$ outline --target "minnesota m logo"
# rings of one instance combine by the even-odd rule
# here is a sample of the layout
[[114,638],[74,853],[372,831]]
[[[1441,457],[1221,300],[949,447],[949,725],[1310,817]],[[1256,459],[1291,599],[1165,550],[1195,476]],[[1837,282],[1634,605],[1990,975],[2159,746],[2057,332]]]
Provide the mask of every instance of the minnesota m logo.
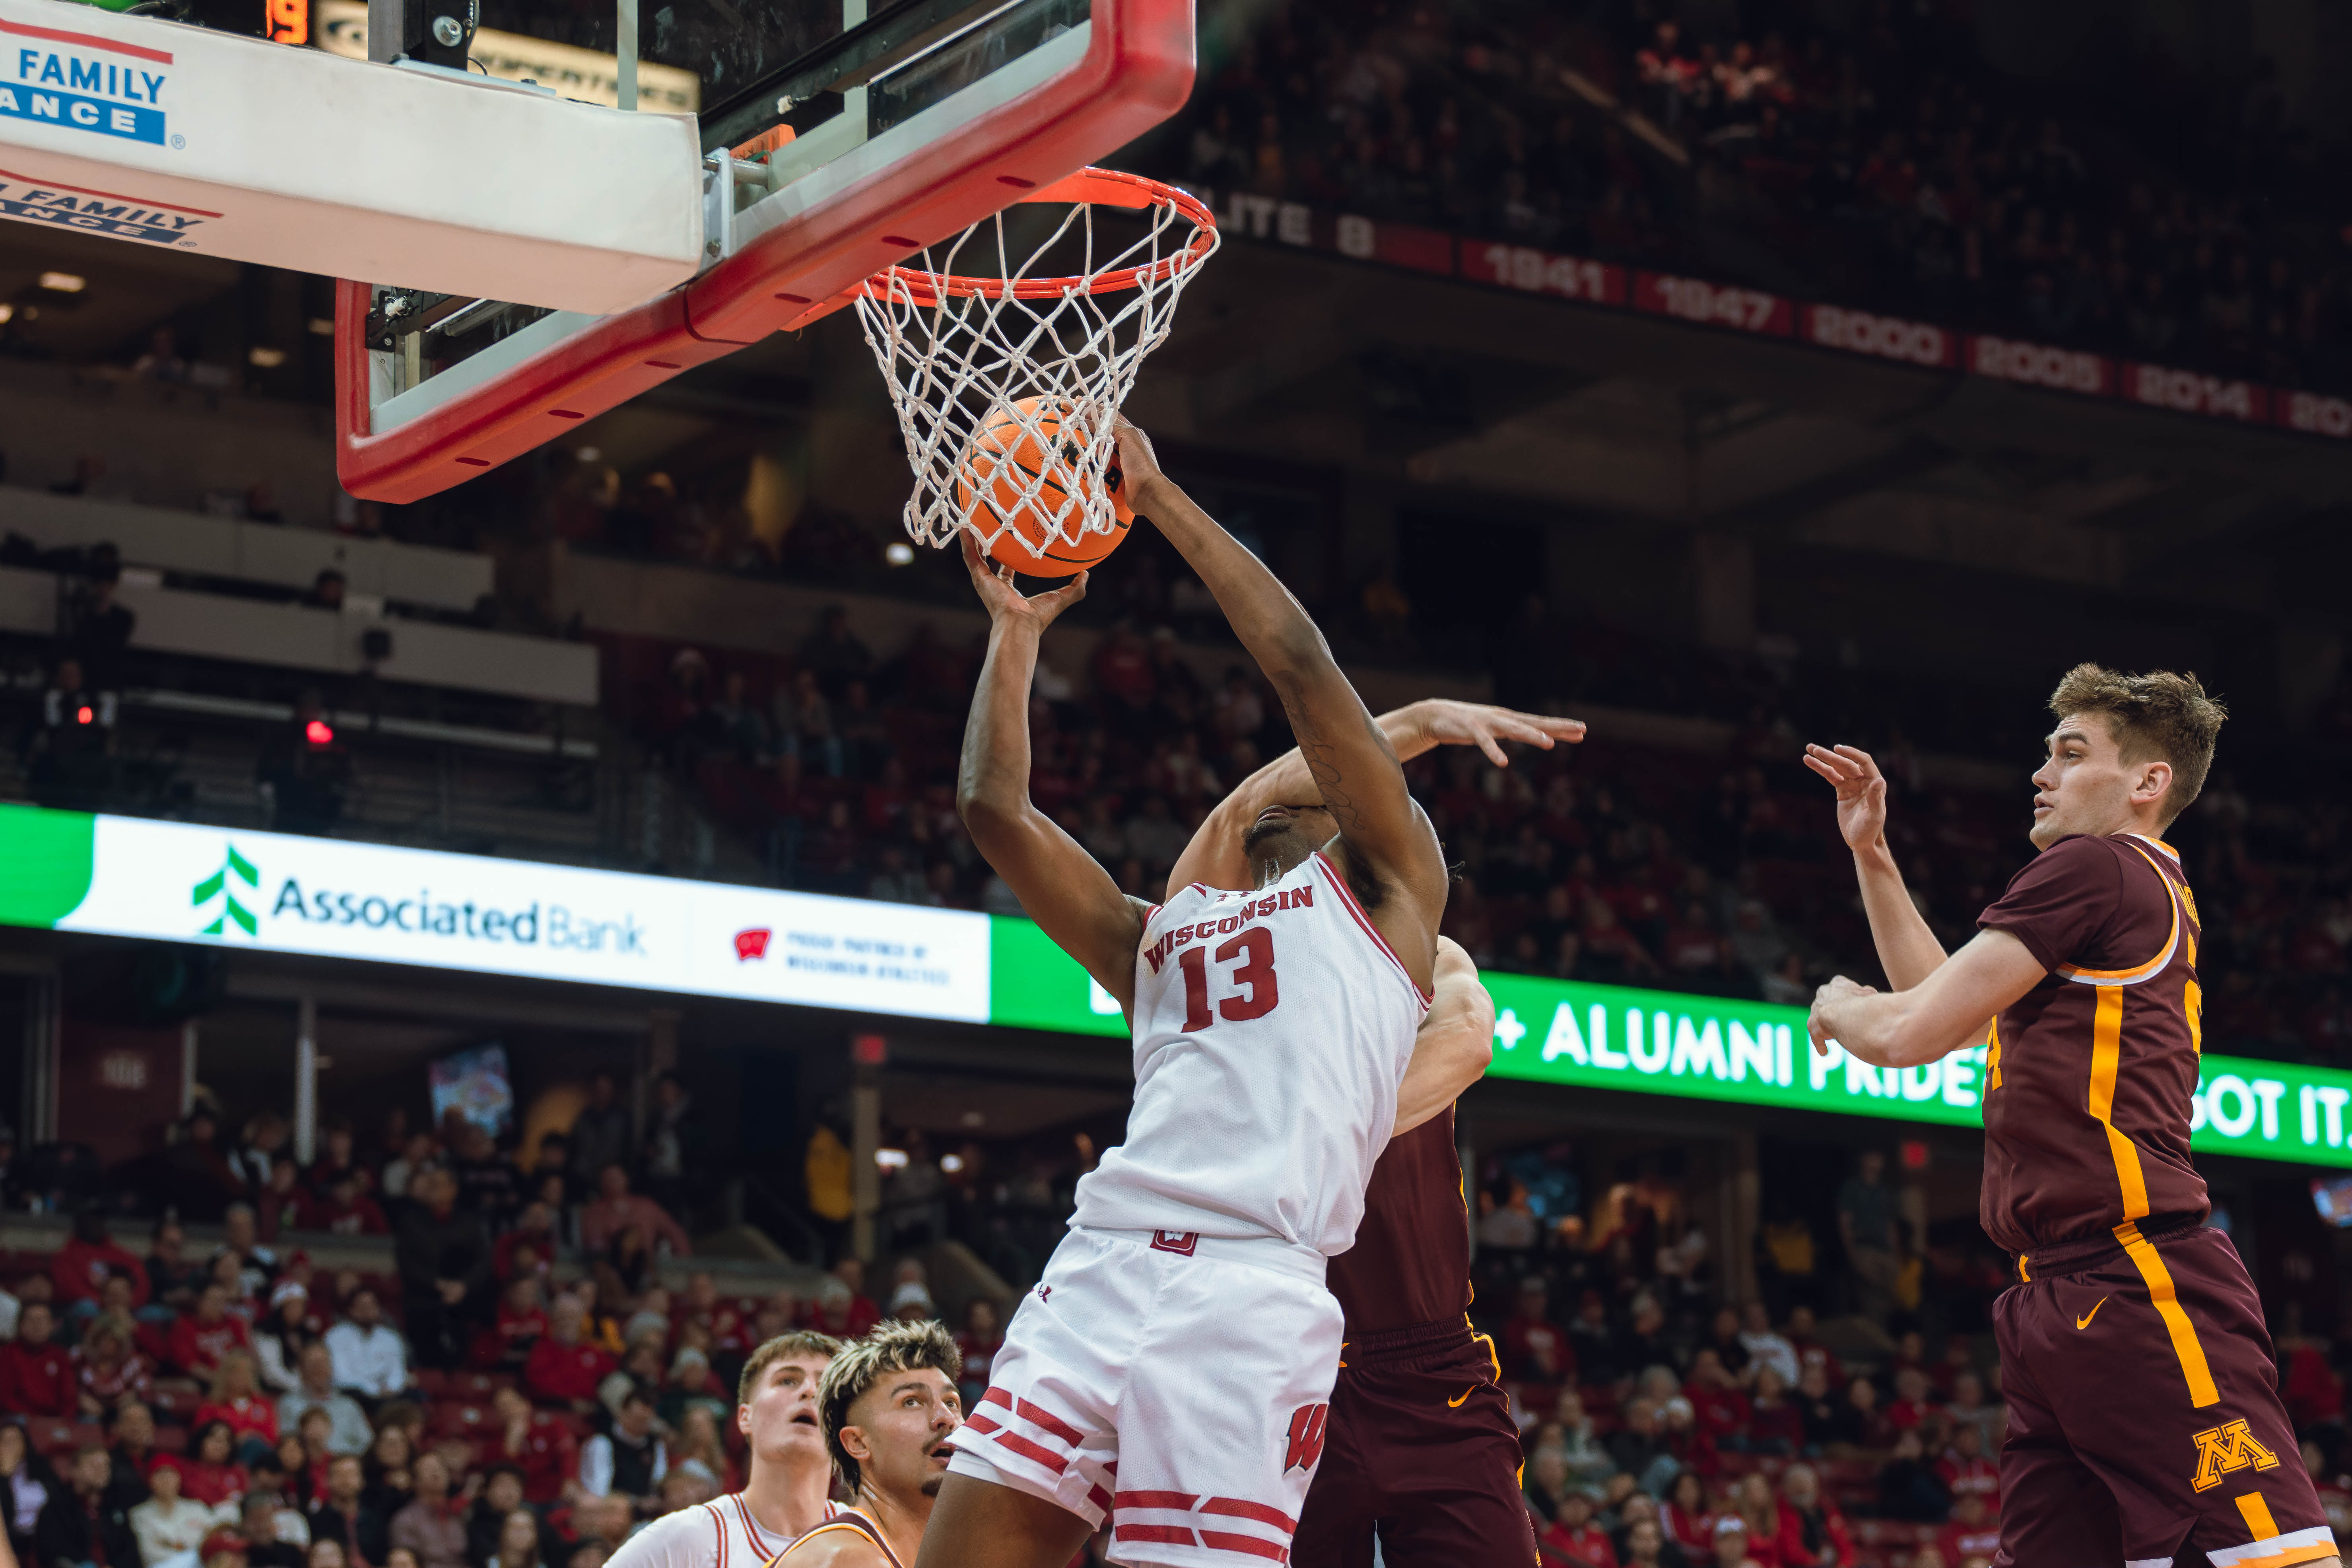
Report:
[[2252,1436],[2246,1420],[2242,1418],[2193,1435],[2198,1452],[2198,1465],[2191,1482],[2194,1489],[2200,1492],[2220,1485],[2225,1474],[2247,1468],[2268,1470],[2279,1467],[2278,1457]]

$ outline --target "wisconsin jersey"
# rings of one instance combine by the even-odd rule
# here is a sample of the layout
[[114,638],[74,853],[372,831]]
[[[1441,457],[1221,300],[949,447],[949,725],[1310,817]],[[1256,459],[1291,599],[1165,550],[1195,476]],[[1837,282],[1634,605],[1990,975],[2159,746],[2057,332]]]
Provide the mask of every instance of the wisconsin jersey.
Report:
[[1217,1238],[1271,1237],[1332,1256],[1351,1247],[1374,1166],[1390,1138],[1399,1090],[1428,1002],[1328,859],[1317,853],[1271,886],[1244,893],[1188,886],[1148,918],[1137,960],[1133,1010],[1135,1092],[1126,1141],[1078,1184],[1073,1226],[1100,1230],[1189,1232]]
[[[738,1493],[658,1518],[639,1529],[612,1555],[608,1568],[761,1568],[791,1544],[791,1538],[761,1526]],[[837,1504],[825,1503],[825,1519],[837,1515]]]
[[2200,934],[2195,905],[2172,849],[2157,840],[2126,835],[2061,838],[2019,872],[1978,924],[2013,934],[2050,973],[1999,1017],[1988,1057],[1983,1116],[1987,1142],[1980,1221],[1996,1245],[2021,1256],[2158,1219],[2202,1220],[2210,1204],[2189,1153],[2192,1104],[2199,1075],[2200,994],[2196,968]]

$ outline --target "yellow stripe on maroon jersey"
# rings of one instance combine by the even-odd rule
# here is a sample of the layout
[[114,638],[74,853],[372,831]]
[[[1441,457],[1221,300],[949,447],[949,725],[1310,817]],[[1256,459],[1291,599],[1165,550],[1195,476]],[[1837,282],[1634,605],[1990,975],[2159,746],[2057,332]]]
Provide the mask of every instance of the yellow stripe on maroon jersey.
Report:
[[2173,880],[2163,872],[2152,857],[2134,844],[2134,851],[2148,863],[2167,892],[2171,910],[2171,928],[2166,942],[2156,957],[2140,965],[2122,970],[2098,971],[2073,965],[2060,965],[2056,972],[2072,982],[2105,987],[2137,984],[2152,977],[2167,965],[2179,946],[2182,936],[2181,902]]
[[2137,1145],[2115,1126],[2111,1116],[2120,1065],[2120,1048],[2125,996],[2122,990],[2110,988],[2098,992],[2095,1018],[2092,1067],[2086,1109],[2105,1131],[2117,1175],[2125,1220],[2128,1223],[2147,1215],[2150,1211],[2146,1182]]
[[2147,1287],[2151,1301],[2167,1330],[2181,1368],[2194,1408],[2202,1408],[2219,1403],[2219,1394],[2194,1328],[2179,1301],[2175,1285],[2157,1248],[2141,1235],[2136,1223],[2126,1221],[2114,1231]]

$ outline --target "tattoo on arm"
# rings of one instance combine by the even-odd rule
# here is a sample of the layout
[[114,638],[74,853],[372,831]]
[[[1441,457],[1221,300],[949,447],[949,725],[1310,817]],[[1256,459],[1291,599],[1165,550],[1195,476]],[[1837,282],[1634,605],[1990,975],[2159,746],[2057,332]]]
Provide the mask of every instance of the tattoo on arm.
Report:
[[[1339,748],[1322,739],[1304,698],[1304,685],[1294,677],[1277,677],[1277,687],[1291,721],[1301,758],[1305,762],[1325,804],[1343,834],[1360,831],[1364,826],[1361,813],[1348,789],[1339,763]],[[1368,735],[1378,749],[1394,761],[1394,751],[1378,721],[1366,716]]]

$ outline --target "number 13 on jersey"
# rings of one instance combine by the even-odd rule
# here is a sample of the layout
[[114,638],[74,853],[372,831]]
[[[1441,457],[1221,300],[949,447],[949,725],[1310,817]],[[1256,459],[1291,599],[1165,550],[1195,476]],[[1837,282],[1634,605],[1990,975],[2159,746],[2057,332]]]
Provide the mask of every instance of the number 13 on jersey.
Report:
[[[1187,947],[1177,954],[1185,988],[1186,1014],[1183,1027],[1189,1033],[1206,1030],[1220,1018],[1235,1023],[1259,1018],[1275,1010],[1279,999],[1272,930],[1254,924],[1212,950],[1205,945]],[[1220,996],[1212,1004],[1212,963],[1216,966],[1215,985]]]

